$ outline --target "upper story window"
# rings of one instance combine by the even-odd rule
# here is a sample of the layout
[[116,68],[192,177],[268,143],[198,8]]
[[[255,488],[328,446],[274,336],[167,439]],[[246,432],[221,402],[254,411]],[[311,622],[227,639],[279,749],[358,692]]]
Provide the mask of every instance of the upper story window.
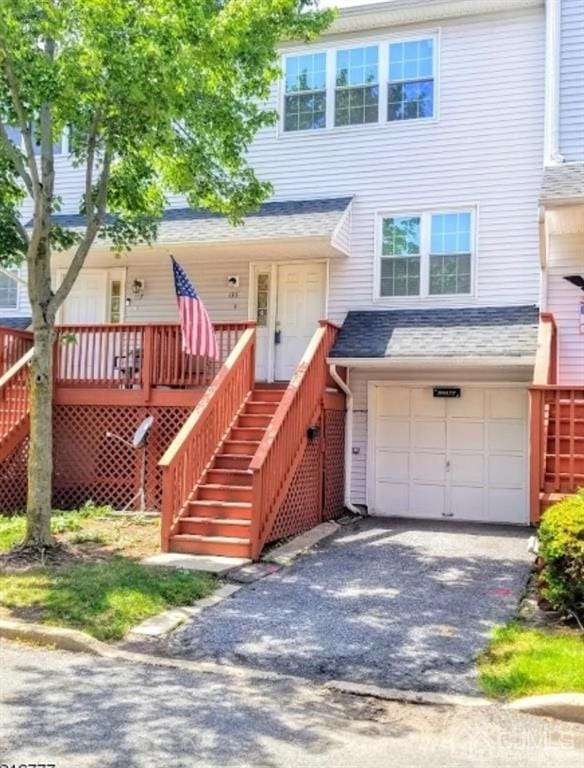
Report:
[[285,79],[283,84],[282,123],[284,132],[291,132],[372,124],[382,124],[434,118],[437,112],[436,96],[438,36],[409,39],[399,39],[341,48],[332,48],[316,53],[284,56]]
[[[18,285],[16,280],[4,273],[0,273],[0,308],[5,309],[16,309],[18,306]],[[18,271],[14,270],[10,270],[12,274],[16,275]]]
[[379,244],[379,297],[385,297],[467,295],[472,293],[474,212],[467,210],[460,211],[428,212],[416,214],[385,216],[381,218]]
[[[6,130],[8,137],[13,144],[22,149],[23,148],[22,133],[19,129],[13,126],[6,126]],[[54,155],[60,155],[65,153],[65,138],[62,134],[53,146]],[[40,142],[36,134],[33,138],[33,148],[35,155],[40,156],[41,152]]]
[[378,52],[378,45],[337,51],[336,56],[335,122],[335,126],[339,126],[377,122],[379,115]]
[[434,48],[432,39],[421,40],[390,44],[389,49],[388,115],[388,121],[433,117],[434,112]]
[[288,57],[286,61],[285,99],[284,110],[284,127],[286,131],[295,131],[322,128],[326,127],[326,53],[316,53],[305,55]]

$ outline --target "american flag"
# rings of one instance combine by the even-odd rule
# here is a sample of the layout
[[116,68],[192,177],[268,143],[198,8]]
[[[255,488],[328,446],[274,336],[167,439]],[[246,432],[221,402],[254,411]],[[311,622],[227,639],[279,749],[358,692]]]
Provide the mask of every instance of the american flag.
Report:
[[183,351],[188,354],[208,357],[216,360],[220,358],[214,330],[206,310],[194,287],[182,267],[171,257],[172,261],[175,287],[181,323],[183,346]]

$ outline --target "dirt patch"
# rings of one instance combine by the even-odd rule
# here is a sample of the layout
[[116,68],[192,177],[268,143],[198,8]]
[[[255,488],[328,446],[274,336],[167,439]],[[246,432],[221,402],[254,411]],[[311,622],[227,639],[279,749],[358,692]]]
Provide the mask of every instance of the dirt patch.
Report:
[[54,546],[44,548],[21,545],[14,547],[9,551],[0,555],[0,570],[11,571],[23,571],[40,567],[64,567],[83,560],[83,553],[70,546],[67,542],[56,540]]

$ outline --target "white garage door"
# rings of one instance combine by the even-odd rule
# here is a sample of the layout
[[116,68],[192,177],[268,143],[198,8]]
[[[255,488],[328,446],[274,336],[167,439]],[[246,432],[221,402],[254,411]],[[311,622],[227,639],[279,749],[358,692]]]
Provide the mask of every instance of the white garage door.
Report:
[[371,514],[528,524],[527,484],[527,393],[525,388],[504,386],[482,387],[469,385],[461,387],[461,398],[435,398],[432,386],[397,386],[381,384],[370,386],[371,425],[370,446],[373,452],[369,483],[369,505]]

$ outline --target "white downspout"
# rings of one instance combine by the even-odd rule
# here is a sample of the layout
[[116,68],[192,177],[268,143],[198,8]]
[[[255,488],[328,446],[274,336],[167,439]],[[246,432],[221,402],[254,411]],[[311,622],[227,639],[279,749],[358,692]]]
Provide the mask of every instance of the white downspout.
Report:
[[350,388],[339,375],[335,364],[330,364],[329,368],[331,377],[338,386],[345,394],[347,408],[345,422],[345,471],[344,494],[344,506],[354,514],[363,515],[363,511],[354,505],[351,500],[352,448],[353,420],[353,394]]
[[546,0],[545,9],[545,119],[544,142],[544,165],[556,165],[564,162],[564,158],[560,153],[560,140],[559,136],[560,126],[560,64],[561,0]]

